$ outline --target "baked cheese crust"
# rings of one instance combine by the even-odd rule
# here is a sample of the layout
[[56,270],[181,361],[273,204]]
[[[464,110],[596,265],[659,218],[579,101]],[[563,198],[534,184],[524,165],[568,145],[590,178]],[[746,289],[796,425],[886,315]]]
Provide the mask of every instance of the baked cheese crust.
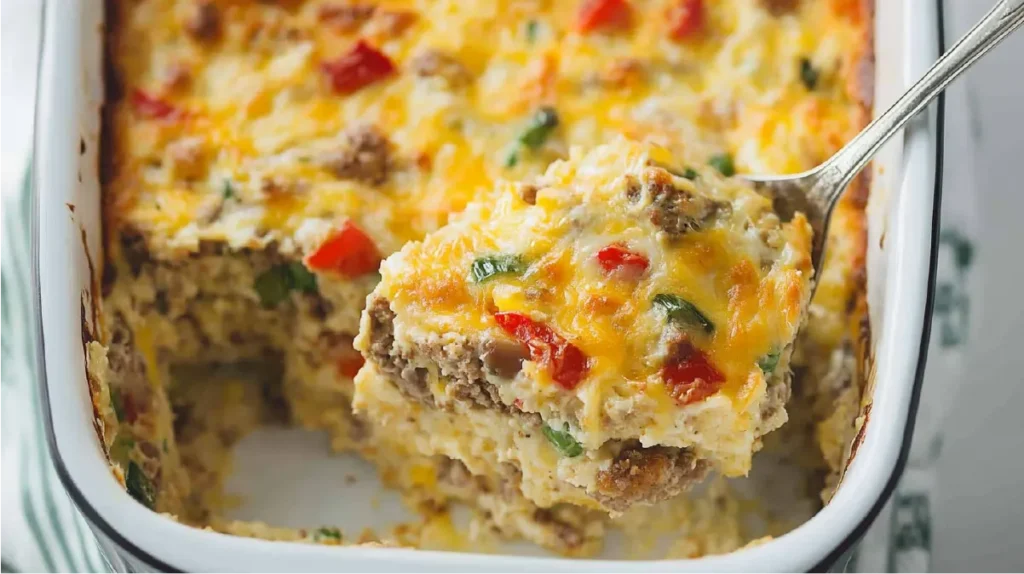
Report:
[[[704,2],[700,29],[683,38],[675,37],[668,17],[680,0],[650,1],[630,6],[627,25],[580,32],[578,3],[531,1],[458,2],[444,1],[350,3],[337,0],[273,3],[175,0],[111,3],[116,33],[110,38],[120,96],[110,103],[107,225],[140,232],[150,253],[163,259],[198,251],[201,241],[224,242],[233,249],[275,246],[284,253],[309,254],[346,219],[367,233],[384,255],[437,228],[498,180],[539,173],[573,146],[593,147],[619,134],[657,141],[677,155],[686,148],[701,160],[727,152],[740,172],[791,173],[813,166],[831,155],[864,121],[862,109],[846,82],[859,73],[864,20],[855,2],[828,1],[790,2],[795,8],[776,15],[764,0]],[[340,65],[362,45],[384,57],[393,69],[359,88],[346,87]],[[559,125],[547,139],[523,145],[520,141],[536,113],[546,106],[556,110]]]
[[[105,245],[103,322],[90,343],[90,385],[116,474],[136,497],[157,510],[171,512],[217,496],[194,492],[201,483],[215,490],[230,441],[199,453],[179,451],[177,435],[185,419],[175,402],[172,365],[271,358],[283,362],[281,396],[296,424],[328,430],[336,450],[354,449],[372,458],[378,444],[402,444],[403,439],[365,432],[371,425],[351,412],[352,378],[361,363],[351,345],[366,296],[374,288],[378,261],[442,227],[472,201],[493,202],[499,179],[531,180],[575,147],[590,149],[619,137],[655,142],[702,172],[710,162],[727,171],[793,173],[815,165],[838,149],[868,120],[872,76],[870,3],[860,0],[583,1],[497,0],[490,2],[371,0],[287,0],[276,2],[221,0],[108,0],[106,27],[108,69],[102,164]],[[840,386],[845,407],[858,397],[863,374],[829,368],[833,355],[848,354],[862,343],[865,182],[861,181],[835,212],[827,261],[791,361],[800,369],[792,389],[814,423],[824,421],[820,445],[835,472],[853,424],[833,414],[834,385]],[[466,491],[489,515],[517,516],[499,529],[567,553],[599,547],[600,534],[532,507],[520,496],[513,501]],[[402,489],[429,490],[421,481],[395,480]],[[206,461],[207,468],[190,468],[182,458]]]

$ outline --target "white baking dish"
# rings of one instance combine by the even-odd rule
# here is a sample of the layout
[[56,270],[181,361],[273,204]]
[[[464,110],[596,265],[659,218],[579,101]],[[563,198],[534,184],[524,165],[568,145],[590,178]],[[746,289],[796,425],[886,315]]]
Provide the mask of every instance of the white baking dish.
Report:
[[[941,116],[935,109],[911,124],[903,138],[891,143],[875,163],[869,212],[869,297],[874,368],[869,390],[873,399],[860,445],[832,502],[806,523],[771,542],[723,555],[683,561],[611,561],[434,552],[403,549],[333,547],[255,540],[194,529],[152,512],[133,500],[113,479],[92,428],[93,415],[85,376],[82,333],[90,298],[97,295],[92,263],[102,261],[98,178],[99,110],[103,96],[101,46],[103,9],[101,0],[57,1],[46,3],[36,126],[33,264],[41,329],[42,392],[51,450],[61,478],[118,569],[223,571],[360,570],[672,570],[676,571],[821,569],[830,566],[858,539],[887,498],[902,469],[909,444],[926,355],[936,245],[938,180],[941,152]],[[934,61],[940,49],[940,8],[936,0],[878,1],[876,9],[876,102],[888,103]],[[343,511],[366,507],[365,501],[333,501]]]

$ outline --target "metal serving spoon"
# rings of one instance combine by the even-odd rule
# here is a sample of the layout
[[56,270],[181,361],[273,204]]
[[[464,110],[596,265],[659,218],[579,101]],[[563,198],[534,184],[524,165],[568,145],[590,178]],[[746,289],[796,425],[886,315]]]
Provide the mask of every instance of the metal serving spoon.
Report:
[[830,216],[839,199],[854,177],[862,170],[883,144],[937,96],[950,83],[971,65],[1024,22],[1024,0],[1000,0],[993,9],[956,44],[949,50],[907,91],[886,111],[872,122],[832,157],[817,167],[799,174],[779,176],[759,175],[745,175],[739,176],[757,185],[759,191],[773,199],[773,207],[783,221],[788,221],[796,211],[805,213],[813,230],[812,265],[815,270],[820,270],[823,258]]

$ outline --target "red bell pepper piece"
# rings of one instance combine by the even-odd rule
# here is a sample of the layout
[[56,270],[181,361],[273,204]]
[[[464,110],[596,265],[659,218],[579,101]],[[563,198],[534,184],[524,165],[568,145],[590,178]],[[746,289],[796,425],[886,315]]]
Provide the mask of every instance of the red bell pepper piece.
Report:
[[602,268],[608,273],[612,273],[621,270],[640,275],[649,267],[649,260],[642,254],[630,251],[623,246],[618,244],[613,244],[600,249],[597,254],[597,259]]
[[588,358],[579,348],[566,340],[547,325],[536,321],[523,314],[512,312],[499,312],[494,315],[495,320],[502,329],[526,346],[533,361],[546,366],[552,378],[558,385],[567,390],[572,390],[582,381],[588,369]]
[[176,117],[180,114],[180,110],[162,99],[152,95],[140,89],[135,89],[131,95],[131,102],[133,107],[138,114],[144,118],[151,119],[170,119]]
[[601,28],[623,26],[629,21],[629,7],[626,0],[584,0],[579,10],[577,21],[578,32],[585,33]]
[[364,40],[359,40],[351,50],[336,60],[322,63],[322,70],[327,75],[333,89],[339,93],[346,94],[354,92],[362,88],[385,78],[393,73],[397,69],[392,61],[384,54]]
[[124,416],[124,420],[130,424],[132,424],[136,422],[139,416],[139,407],[136,403],[131,394],[126,392],[121,394],[121,409]]
[[341,357],[337,362],[337,370],[340,375],[350,378],[354,378],[365,362],[365,361],[361,354],[354,352],[350,352]]
[[339,273],[347,277],[354,278],[377,270],[382,259],[379,252],[372,239],[350,221],[346,221],[339,230],[331,235],[311,254],[306,259],[306,266],[310,269],[317,271],[327,271]]
[[662,368],[662,377],[670,392],[680,406],[701,401],[718,392],[725,380],[725,376],[715,368],[706,354],[692,346],[687,341],[677,346],[677,349]]
[[691,37],[700,32],[704,25],[705,17],[703,0],[677,0],[676,4],[670,9],[667,16],[670,24],[670,32],[672,37],[677,40],[683,40]]

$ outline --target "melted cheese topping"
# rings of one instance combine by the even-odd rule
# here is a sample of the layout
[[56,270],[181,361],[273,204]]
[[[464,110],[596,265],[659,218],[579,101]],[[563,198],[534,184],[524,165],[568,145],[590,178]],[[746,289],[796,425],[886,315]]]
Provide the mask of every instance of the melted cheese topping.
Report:
[[[584,442],[595,447],[612,438],[643,438],[650,443],[697,447],[713,458],[740,455],[739,472],[744,472],[760,425],[759,405],[765,394],[767,372],[759,363],[792,344],[809,297],[811,229],[802,214],[781,225],[769,201],[735,179],[724,179],[711,169],[702,169],[692,181],[659,167],[674,163],[665,150],[621,140],[555,164],[538,182],[534,206],[520,198],[523,188],[508,183],[494,206],[474,203],[461,218],[422,241],[410,244],[382,264],[382,281],[373,295],[387,299],[395,313],[396,344],[412,347],[456,333],[471,339],[502,340],[510,337],[494,320],[497,313],[519,313],[545,325],[584,352],[589,370],[572,390],[560,385],[545,366],[529,361],[513,381],[501,380],[496,385],[506,402],[558,421],[577,421]],[[715,421],[703,400],[682,400],[663,368],[679,354],[678,344],[701,350],[724,379],[713,384],[714,410],[732,409],[732,416]],[[659,228],[659,206],[651,204],[653,190],[667,190],[715,205],[698,227],[675,236]],[[711,333],[687,316],[672,320],[654,301],[667,294],[689,302],[710,324]],[[605,268],[597,255],[612,245],[646,261],[642,269]],[[493,257],[518,257],[520,269],[483,278],[473,272],[474,263]]]
[[[591,147],[618,134],[655,140],[673,151],[704,159],[725,150],[733,154],[739,170],[788,173],[811,167],[831,154],[861,123],[862,115],[843,82],[857,70],[864,16],[841,0],[804,2],[793,15],[773,16],[756,0],[706,2],[704,28],[692,38],[672,40],[664,15],[676,0],[635,2],[627,29],[579,33],[576,2],[509,0],[482,3],[457,1],[366,1],[214,2],[213,32],[200,32],[198,0],[144,0],[115,3],[117,24],[112,51],[124,96],[112,108],[113,179],[108,187],[108,220],[141,232],[157,257],[172,258],[197,249],[201,240],[225,241],[236,248],[275,244],[285,252],[308,252],[344,219],[354,219],[386,254],[442,225],[471,200],[488,192],[496,179],[536,174],[575,145]],[[386,180],[378,186],[335,176],[320,160],[344,145],[344,132],[356,125],[375,126],[393,146]],[[347,95],[333,91],[322,66],[350,50],[362,38],[392,59],[396,72]],[[506,167],[508,156],[532,114],[543,104],[556,108],[560,126],[543,145],[520,154],[515,167]],[[454,62],[456,80],[428,74],[421,62],[432,53]],[[132,100],[138,90],[175,110],[168,118],[154,118]],[[806,58],[819,76],[812,92],[800,80],[800,62]],[[353,17],[343,16],[351,6],[376,7]]]
[[[248,2],[233,0],[113,0],[108,28],[117,89],[108,103],[104,204],[107,238],[138,231],[154,259],[175,259],[197,251],[202,241],[225,242],[231,249],[272,247],[293,257],[309,253],[344,220],[354,220],[385,256],[439,228],[473,200],[488,198],[502,178],[523,179],[542,173],[551,161],[566,157],[573,146],[590,149],[619,135],[653,141],[700,164],[716,154],[729,153],[740,172],[790,173],[808,169],[833,153],[866,122],[866,108],[857,95],[870,86],[870,63],[865,58],[870,17],[868,3],[855,0],[802,0],[790,14],[771,15],[762,0],[719,0],[705,3],[705,23],[700,33],[684,40],[671,39],[665,14],[677,0],[628,0],[632,14],[627,27],[581,34],[576,28],[578,2],[546,0],[446,1],[299,0]],[[835,211],[830,248],[796,362],[824,357],[849,334],[848,306],[857,289],[863,255],[863,198],[852,197]],[[346,146],[346,133],[358,126],[372,126],[388,139],[390,150],[384,181],[373,183],[337,176],[322,160]],[[384,79],[345,95],[333,90],[322,67],[350,50],[362,38],[390,57],[397,71]],[[519,150],[514,166],[508,159],[533,114],[543,105],[556,109],[560,124],[537,149]],[[591,326],[564,314],[555,321],[585,347],[614,324],[596,308],[587,311]],[[746,391],[752,413],[764,388],[763,379],[742,387],[739,374],[730,373],[729,391],[702,402],[706,412],[725,402],[730,413]],[[416,72],[418,58],[432,51],[446,56],[465,72],[455,81]],[[200,3],[216,7],[213,34],[196,33]],[[754,321],[750,337],[762,343],[785,338],[778,328]],[[502,294],[497,283],[491,297],[509,308],[524,304],[514,286]],[[139,92],[174,111],[158,118],[137,104]],[[374,6],[347,24],[335,8]],[[466,297],[434,279],[423,284],[443,296]],[[610,366],[621,364],[622,349],[602,349]],[[714,300],[702,300],[718,320],[730,318]],[[649,389],[643,400],[667,404],[673,401]],[[337,277],[320,276],[320,289],[336,289]],[[814,73],[814,83],[800,77],[804,60]],[[674,421],[646,421],[652,429],[669,429]],[[585,418],[592,429],[601,412],[592,407]],[[573,266],[577,255],[551,265]],[[588,445],[600,437],[579,436]]]

